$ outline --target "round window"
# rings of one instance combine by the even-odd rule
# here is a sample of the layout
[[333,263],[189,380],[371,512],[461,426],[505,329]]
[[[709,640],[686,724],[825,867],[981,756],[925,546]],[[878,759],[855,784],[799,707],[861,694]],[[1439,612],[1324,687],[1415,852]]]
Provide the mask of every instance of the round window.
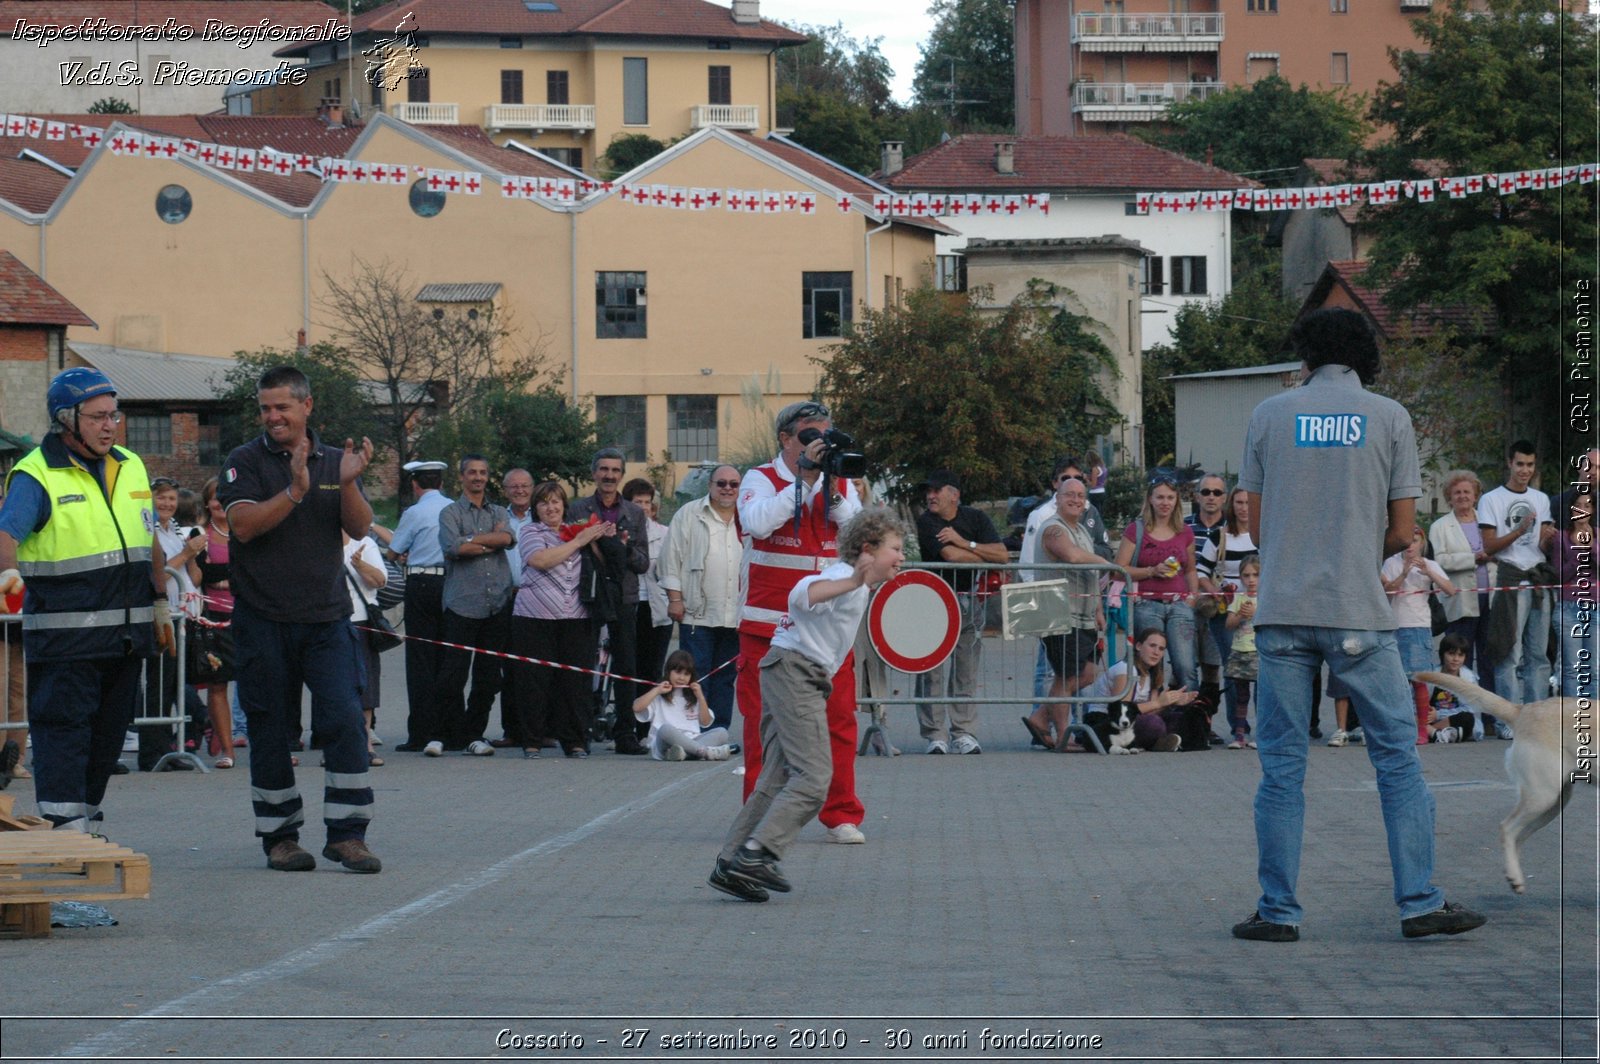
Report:
[[443,191],[433,190],[428,187],[425,179],[419,179],[412,184],[409,194],[409,204],[412,211],[420,217],[429,218],[437,216],[443,209],[446,197]]
[[161,220],[169,224],[177,224],[183,222],[192,212],[192,197],[188,190],[182,186],[170,183],[159,190],[156,200],[156,211]]

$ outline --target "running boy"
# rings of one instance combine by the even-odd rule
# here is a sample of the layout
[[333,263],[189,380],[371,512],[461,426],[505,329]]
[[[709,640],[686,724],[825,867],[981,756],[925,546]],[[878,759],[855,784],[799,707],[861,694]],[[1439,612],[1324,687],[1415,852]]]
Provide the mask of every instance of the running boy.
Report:
[[850,652],[873,589],[897,573],[904,559],[904,528],[888,510],[876,507],[862,511],[845,524],[838,537],[839,562],[799,582],[791,592],[768,651],[760,663],[762,702],[760,733],[765,754],[760,776],[729,832],[709,880],[711,887],[742,900],[764,903],[770,891],[789,892],[792,886],[776,865],[802,827],[820,812],[832,773],[826,710],[834,676]]

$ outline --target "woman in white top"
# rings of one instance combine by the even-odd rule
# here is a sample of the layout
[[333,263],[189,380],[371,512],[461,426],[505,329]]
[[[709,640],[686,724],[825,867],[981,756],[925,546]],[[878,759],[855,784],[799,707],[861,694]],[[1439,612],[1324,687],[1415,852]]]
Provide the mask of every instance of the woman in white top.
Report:
[[1467,641],[1468,649],[1465,667],[1475,670],[1487,633],[1487,626],[1480,622],[1488,613],[1489,587],[1493,586],[1495,562],[1485,551],[1477,513],[1477,503],[1482,491],[1478,476],[1467,470],[1455,470],[1446,474],[1444,490],[1453,512],[1436,520],[1429,526],[1428,541],[1434,561],[1443,569],[1460,593],[1442,598],[1447,625],[1444,633],[1460,636]]

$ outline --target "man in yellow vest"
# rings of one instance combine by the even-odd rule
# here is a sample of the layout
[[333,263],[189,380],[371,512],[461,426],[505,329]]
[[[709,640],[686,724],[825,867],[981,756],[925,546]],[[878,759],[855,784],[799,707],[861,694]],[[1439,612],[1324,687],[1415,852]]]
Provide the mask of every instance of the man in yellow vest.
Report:
[[113,384],[100,371],[82,366],[59,373],[46,392],[51,426],[43,444],[25,456],[10,473],[0,519],[0,596],[25,590],[22,625],[28,676],[28,707],[34,751],[33,767],[38,812],[58,829],[84,830],[101,817],[100,806],[136,704],[144,661],[158,650],[171,653],[173,633],[163,586],[164,562],[154,538],[155,519],[148,476],[139,456],[114,444],[121,417]]

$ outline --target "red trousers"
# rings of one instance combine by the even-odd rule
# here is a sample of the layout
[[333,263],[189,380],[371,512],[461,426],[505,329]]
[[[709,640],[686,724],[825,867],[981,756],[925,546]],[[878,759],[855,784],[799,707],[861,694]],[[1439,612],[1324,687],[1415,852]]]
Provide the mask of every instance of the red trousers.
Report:
[[[832,759],[832,775],[823,807],[817,819],[829,829],[845,823],[861,825],[865,808],[855,793],[855,764],[857,736],[855,671],[853,653],[833,677],[832,693],[826,707]],[[762,751],[760,735],[761,700],[759,664],[771,645],[768,639],[741,631],[736,693],[737,702],[743,719],[745,775],[743,782],[743,799],[748,800],[762,769]]]

